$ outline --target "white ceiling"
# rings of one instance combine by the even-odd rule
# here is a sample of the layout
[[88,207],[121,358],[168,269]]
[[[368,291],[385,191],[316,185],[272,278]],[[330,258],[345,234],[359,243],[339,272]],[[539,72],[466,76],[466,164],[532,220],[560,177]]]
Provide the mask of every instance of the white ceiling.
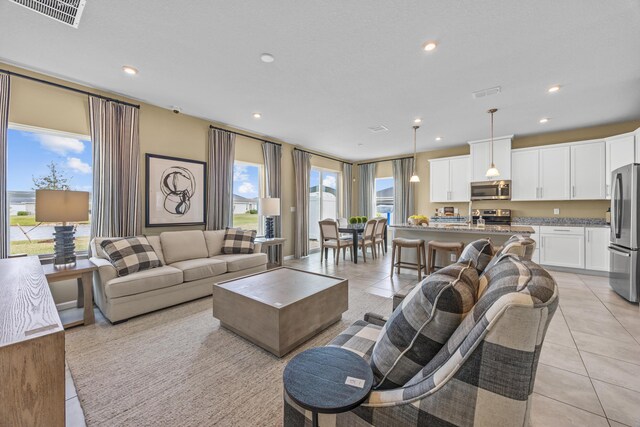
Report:
[[[636,0],[446,0],[330,0],[244,0],[240,1],[88,0],[78,30],[51,20],[5,0],[0,0],[0,60],[121,94],[167,108],[178,104],[184,113],[227,124],[312,149],[355,160],[411,153],[413,118],[425,119],[418,133],[419,151],[449,147],[488,137],[488,108],[497,107],[495,134],[531,134],[640,118],[640,2]],[[471,92],[500,85],[503,93],[483,100],[473,100]],[[420,46],[431,38],[439,41],[439,49],[428,54]],[[125,63],[137,67],[141,73],[133,78],[120,71]],[[277,58],[273,64],[261,63],[259,56],[266,51]],[[367,128],[381,124],[390,131],[373,135]],[[560,92],[551,96],[545,90],[553,84],[563,85]],[[541,117],[552,117],[546,125],[537,123]],[[263,113],[260,121],[251,117],[253,112]],[[433,141],[438,134],[444,137],[442,142]]]

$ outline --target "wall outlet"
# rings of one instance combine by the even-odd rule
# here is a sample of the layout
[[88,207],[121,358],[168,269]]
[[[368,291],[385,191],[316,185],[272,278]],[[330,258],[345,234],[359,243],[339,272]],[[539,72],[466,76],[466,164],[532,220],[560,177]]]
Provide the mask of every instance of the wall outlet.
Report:
[[296,211],[296,209],[293,205],[291,208],[290,206],[290,212],[292,212],[292,213]]
[[556,215],[559,215],[560,213],[560,209],[558,208],[554,208],[553,212],[555,216]]
[[450,261],[454,262],[457,261],[456,255],[455,253],[451,253],[450,256]]

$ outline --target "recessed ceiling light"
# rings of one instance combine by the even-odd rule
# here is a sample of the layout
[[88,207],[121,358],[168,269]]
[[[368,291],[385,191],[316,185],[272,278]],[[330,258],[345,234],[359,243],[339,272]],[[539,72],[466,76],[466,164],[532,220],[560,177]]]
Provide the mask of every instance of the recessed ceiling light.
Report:
[[253,113],[253,117],[256,119],[260,119],[261,117],[261,113],[255,112],[257,113]]
[[539,123],[543,124],[546,123],[551,119],[549,118],[541,118],[539,121]]
[[123,72],[124,72],[129,75],[136,75],[138,74],[138,70],[134,67],[125,65],[125,66],[122,67]]
[[275,61],[275,59],[273,55],[268,53],[262,53],[260,57],[261,61],[265,63],[271,63]]
[[437,45],[436,41],[428,41],[423,44],[423,49],[426,51],[432,51],[436,49]]
[[416,118],[415,120],[414,118],[414,123],[415,123],[417,124],[422,122],[422,119],[420,118]]
[[356,145],[360,146],[363,146],[363,143],[359,143]]
[[439,137],[439,136],[435,138],[435,141],[441,141],[442,139],[442,137]]
[[551,86],[548,90],[549,93],[554,93],[559,91],[560,90],[560,86],[558,85],[553,85],[555,86]]

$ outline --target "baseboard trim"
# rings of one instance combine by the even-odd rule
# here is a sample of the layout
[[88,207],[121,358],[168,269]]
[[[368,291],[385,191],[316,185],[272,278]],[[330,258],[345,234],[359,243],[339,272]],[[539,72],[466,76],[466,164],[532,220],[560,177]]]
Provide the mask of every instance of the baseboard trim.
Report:
[[57,304],[56,305],[57,310],[60,311],[61,311],[78,307],[77,306],[77,301],[76,300],[70,301],[69,301]]
[[292,260],[294,259],[294,255],[288,255],[290,256],[285,256],[284,259],[286,261]]

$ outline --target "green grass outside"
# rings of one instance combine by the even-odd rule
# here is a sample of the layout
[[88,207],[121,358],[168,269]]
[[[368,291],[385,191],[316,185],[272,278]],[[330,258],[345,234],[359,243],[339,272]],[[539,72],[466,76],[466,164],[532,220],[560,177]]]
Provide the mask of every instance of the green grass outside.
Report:
[[[11,255],[24,254],[31,255],[54,254],[54,244],[53,239],[48,239],[46,240],[35,240],[30,242],[27,240],[10,242],[10,251]],[[76,248],[76,252],[86,251],[88,249],[89,241],[89,236],[84,237],[79,237],[75,239]]]
[[256,214],[251,214],[246,213],[242,214],[233,214],[233,226],[241,228],[247,230],[258,230],[259,220],[259,216]]
[[[34,226],[38,223],[35,221],[35,217],[34,215],[22,216],[21,216],[14,215],[10,216],[10,225],[13,226],[19,225],[22,226]],[[81,222],[77,224],[87,224],[90,222]]]

